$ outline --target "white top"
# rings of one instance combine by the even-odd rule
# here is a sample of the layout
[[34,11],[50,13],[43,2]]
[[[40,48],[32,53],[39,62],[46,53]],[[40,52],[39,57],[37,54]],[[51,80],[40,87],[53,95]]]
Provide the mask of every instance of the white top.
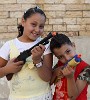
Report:
[[[50,87],[49,82],[46,82],[41,79],[38,74],[37,69],[35,66],[33,69],[32,65],[33,66],[31,62],[32,62],[31,60],[31,56],[27,58],[30,58],[28,59],[27,59],[26,63],[24,65],[21,70],[17,73],[14,74],[12,78],[9,82],[10,82],[10,98],[30,98],[46,94],[51,91]],[[19,52],[22,52],[30,48],[36,44],[42,39],[40,38],[39,38],[34,42],[29,43],[25,43],[20,41],[16,38],[14,40],[13,38],[13,43],[11,46],[12,41],[11,40],[6,42],[1,48],[0,51],[0,55],[3,59],[8,60],[10,59],[17,56],[19,50]],[[46,48],[44,52],[44,55],[49,54],[51,52],[49,48],[49,44],[48,44],[44,46],[46,47]],[[13,100],[15,99],[10,99]],[[14,47],[15,45],[15,49]],[[9,57],[10,55],[10,58]]]
[[[35,45],[37,43],[42,39],[40,38],[39,37],[36,41],[28,43],[22,42],[20,41],[16,38],[13,40],[15,45],[18,49],[20,52],[24,52],[23,51],[28,49]],[[1,57],[6,60],[9,60],[10,48],[10,41],[12,40],[8,41],[1,47],[0,52],[0,57]],[[45,48],[44,55],[45,55],[51,52],[50,49],[49,44],[45,45],[46,49]]]

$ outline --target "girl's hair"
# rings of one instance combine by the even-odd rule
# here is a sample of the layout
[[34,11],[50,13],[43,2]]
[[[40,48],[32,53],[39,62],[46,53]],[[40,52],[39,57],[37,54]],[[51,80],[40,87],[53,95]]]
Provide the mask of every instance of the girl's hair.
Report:
[[[24,20],[27,20],[27,18],[31,17],[33,14],[38,13],[44,16],[46,20],[46,15],[45,14],[40,8],[36,6],[36,7],[28,9],[29,10],[25,11],[23,16]],[[17,37],[18,37],[22,36],[24,28],[20,23],[17,28],[18,28],[18,33],[19,33]]]
[[53,54],[53,50],[56,48],[59,48],[63,45],[65,44],[72,45],[72,43],[68,37],[66,35],[62,34],[57,34],[51,39],[50,44],[50,48]]

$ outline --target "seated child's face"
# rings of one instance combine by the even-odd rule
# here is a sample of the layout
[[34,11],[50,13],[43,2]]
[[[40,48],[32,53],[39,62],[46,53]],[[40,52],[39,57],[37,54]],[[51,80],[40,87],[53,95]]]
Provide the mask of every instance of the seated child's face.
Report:
[[55,48],[53,51],[56,57],[64,64],[69,60],[73,58],[76,54],[75,50],[75,46],[73,44],[71,45],[67,44],[63,44],[60,48]]

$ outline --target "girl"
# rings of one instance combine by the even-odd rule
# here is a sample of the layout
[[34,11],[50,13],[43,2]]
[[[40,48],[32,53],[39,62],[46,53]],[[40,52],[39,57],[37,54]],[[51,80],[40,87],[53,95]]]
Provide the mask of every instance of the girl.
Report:
[[[14,73],[13,77],[12,78],[9,82],[10,82],[10,91],[9,100],[52,100],[51,89],[49,83],[52,73],[52,57],[51,53],[49,49],[49,44],[45,45],[47,46],[41,45],[40,45],[36,47],[31,51],[32,55],[26,59],[26,63],[24,65],[23,61],[14,62],[15,59],[20,53],[21,52],[30,48],[40,41],[41,40],[40,36],[43,34],[45,22],[46,20],[46,16],[42,10],[40,8],[36,7],[35,8],[31,8],[26,11],[23,16],[21,24],[18,28],[19,32],[18,38],[16,38],[5,43],[0,50],[0,77],[2,77],[10,73]],[[11,60],[8,62],[9,59],[13,59]]]
[[56,84],[55,90],[53,98],[53,100],[87,100],[87,92],[88,82],[90,82],[90,66],[86,63],[80,58],[78,59],[79,61],[79,63],[74,66],[74,65],[72,66],[73,63],[67,62],[70,61],[72,59],[73,62],[74,58],[72,57],[76,57],[77,53],[76,55],[75,46],[73,42],[72,44],[70,40],[66,35],[62,34],[58,34],[58,35],[52,38],[50,44],[50,48],[51,50],[58,59],[59,59],[58,62],[55,67],[57,68],[54,68],[53,75],[51,81],[51,83],[52,85],[57,77],[59,79],[57,83]]

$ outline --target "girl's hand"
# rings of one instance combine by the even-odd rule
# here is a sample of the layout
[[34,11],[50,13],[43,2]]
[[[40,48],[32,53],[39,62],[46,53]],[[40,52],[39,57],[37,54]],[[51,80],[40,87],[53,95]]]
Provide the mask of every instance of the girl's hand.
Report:
[[63,75],[68,78],[73,78],[74,76],[74,69],[73,69],[69,66],[67,65],[62,71]]
[[5,67],[5,68],[7,71],[6,70],[7,74],[12,73],[16,73],[20,71],[23,65],[23,61],[14,62],[16,58],[13,59],[9,61],[8,62]]
[[35,64],[40,62],[41,61],[41,57],[43,54],[45,50],[45,46],[40,44],[39,46],[34,47],[31,51],[32,55],[32,59],[34,63]]

